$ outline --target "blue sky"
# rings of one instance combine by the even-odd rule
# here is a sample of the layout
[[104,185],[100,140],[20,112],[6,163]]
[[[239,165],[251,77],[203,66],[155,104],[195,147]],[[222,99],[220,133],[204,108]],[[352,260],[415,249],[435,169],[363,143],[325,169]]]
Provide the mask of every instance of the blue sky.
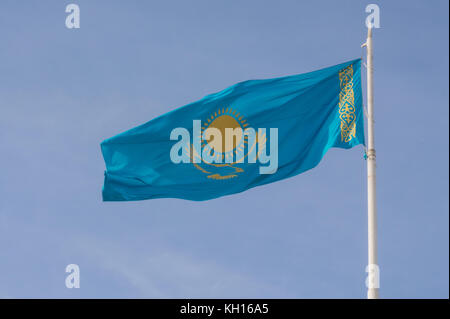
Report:
[[[65,27],[67,1],[29,1],[3,0],[0,4],[0,28],[3,37],[0,53],[0,166],[0,297],[5,298],[94,298],[188,298],[364,298],[367,255],[366,169],[362,148],[330,150],[318,167],[299,176],[238,194],[204,202],[163,199],[135,202],[103,203],[101,199],[104,165],[99,146],[100,141],[239,81],[303,73],[360,57],[364,53],[360,47],[365,40],[365,8],[369,1],[71,1],[81,8],[81,28],[70,30]],[[381,296],[385,298],[449,298],[449,180],[448,1],[380,1],[381,28],[374,32],[375,101],[379,227],[379,262],[381,269]],[[81,289],[65,288],[65,267],[72,262],[81,266]]]

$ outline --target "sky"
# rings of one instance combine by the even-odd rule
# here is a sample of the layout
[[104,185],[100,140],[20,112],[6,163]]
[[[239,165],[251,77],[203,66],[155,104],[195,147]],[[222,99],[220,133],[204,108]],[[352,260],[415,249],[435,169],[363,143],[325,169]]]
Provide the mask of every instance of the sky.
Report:
[[[264,1],[260,0],[226,1],[217,0],[167,1],[111,0],[33,1],[1,0],[0,5],[0,168],[0,298],[366,298],[365,269],[367,262],[367,204],[366,165],[362,147],[330,150],[316,168],[295,177],[203,203],[168,198],[135,202],[102,202],[101,195],[105,165],[99,147],[103,140],[240,81],[304,73],[361,57],[367,31],[365,5],[376,2],[380,7],[380,28],[374,31],[374,93],[379,235],[380,295],[384,298],[449,298],[449,28],[448,1]],[[67,29],[65,7],[71,2],[80,6],[80,29]],[[65,285],[67,264],[80,266],[80,288],[68,289]],[[363,69],[363,92],[366,83]]]

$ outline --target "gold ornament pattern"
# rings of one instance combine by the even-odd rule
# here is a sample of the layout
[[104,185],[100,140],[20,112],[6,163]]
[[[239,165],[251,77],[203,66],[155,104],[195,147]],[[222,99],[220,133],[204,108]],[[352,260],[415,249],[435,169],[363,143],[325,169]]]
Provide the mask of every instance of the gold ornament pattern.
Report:
[[353,65],[349,65],[349,66],[340,71],[339,72],[340,87],[341,89],[339,96],[339,116],[341,120],[340,129],[341,127],[341,141],[349,142],[355,137],[356,129],[356,119],[354,101],[353,78]]

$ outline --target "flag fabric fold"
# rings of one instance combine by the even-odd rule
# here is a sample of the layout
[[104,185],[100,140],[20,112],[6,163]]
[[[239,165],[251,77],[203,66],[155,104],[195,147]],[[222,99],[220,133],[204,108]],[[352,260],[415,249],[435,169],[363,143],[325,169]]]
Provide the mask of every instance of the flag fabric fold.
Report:
[[200,100],[177,109],[102,142],[101,149],[106,166],[102,196],[104,201],[122,201],[158,198],[178,198],[192,200],[206,200],[244,191],[248,189],[297,175],[316,166],[331,147],[347,149],[364,143],[364,130],[360,66],[362,62],[358,59],[309,73],[264,80],[251,80],[239,83],[217,93],[209,95]]

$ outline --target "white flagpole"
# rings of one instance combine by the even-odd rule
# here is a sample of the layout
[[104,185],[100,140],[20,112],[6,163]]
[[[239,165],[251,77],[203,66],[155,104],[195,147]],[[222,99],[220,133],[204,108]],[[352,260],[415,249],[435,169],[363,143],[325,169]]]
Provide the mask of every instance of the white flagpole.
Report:
[[372,28],[369,27],[366,45],[367,59],[367,105],[368,129],[367,152],[367,167],[368,199],[368,265],[367,270],[368,274],[367,287],[368,285],[367,299],[379,299],[379,271],[377,253],[377,217],[376,194],[376,155],[374,143],[374,123],[373,100],[373,65]]

